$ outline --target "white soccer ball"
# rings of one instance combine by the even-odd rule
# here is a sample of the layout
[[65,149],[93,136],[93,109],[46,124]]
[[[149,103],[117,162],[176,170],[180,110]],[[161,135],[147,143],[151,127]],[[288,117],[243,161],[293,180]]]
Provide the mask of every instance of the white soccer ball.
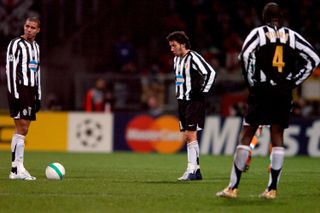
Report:
[[62,180],[65,175],[65,168],[60,163],[54,162],[56,163],[51,163],[46,167],[46,171],[45,171],[47,179],[54,180]]

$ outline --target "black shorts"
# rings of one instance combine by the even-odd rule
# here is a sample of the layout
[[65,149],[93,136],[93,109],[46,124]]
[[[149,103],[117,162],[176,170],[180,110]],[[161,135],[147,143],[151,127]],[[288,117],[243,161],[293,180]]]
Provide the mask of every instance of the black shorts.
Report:
[[205,114],[205,103],[202,101],[192,101],[178,100],[178,107],[179,117],[180,131],[187,131],[185,130],[192,131],[196,131],[201,130],[204,128]]
[[290,112],[292,107],[292,99],[291,95],[281,96],[274,95],[264,96],[260,96],[256,95],[256,96],[251,95],[248,99],[248,111],[244,121],[250,125],[270,125],[275,124],[280,125],[286,128],[288,127],[289,119]]
[[36,114],[35,110],[36,104],[36,98],[37,92],[35,87],[30,87],[22,86],[20,85],[18,89],[19,93],[19,99],[16,99],[13,94],[8,93],[8,98],[10,117],[11,117],[15,119],[34,120],[36,120]]

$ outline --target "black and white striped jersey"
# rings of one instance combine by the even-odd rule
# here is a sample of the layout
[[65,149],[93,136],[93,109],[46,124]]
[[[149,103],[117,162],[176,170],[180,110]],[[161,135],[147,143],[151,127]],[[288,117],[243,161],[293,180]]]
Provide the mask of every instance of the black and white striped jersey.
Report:
[[250,88],[251,87],[264,85],[271,86],[282,84],[282,82],[290,82],[290,87],[294,87],[300,84],[311,75],[314,69],[318,65],[320,61],[319,57],[312,46],[300,35],[296,32],[286,27],[282,27],[277,29],[268,25],[263,25],[252,30],[245,40],[239,58],[242,62],[243,74]]
[[14,98],[19,99],[19,95],[18,86],[21,85],[31,87],[35,87],[38,92],[38,99],[41,100],[41,95],[40,72],[40,52],[39,45],[34,41],[30,43],[21,37],[17,37],[10,42],[7,49],[6,62],[6,71],[8,91]]
[[214,82],[216,74],[215,70],[203,59],[203,57],[196,52],[190,50],[186,55],[182,57],[177,57],[179,56],[174,57],[174,67],[176,87],[176,95],[177,99],[182,100],[196,100],[204,96],[204,94],[208,93]]

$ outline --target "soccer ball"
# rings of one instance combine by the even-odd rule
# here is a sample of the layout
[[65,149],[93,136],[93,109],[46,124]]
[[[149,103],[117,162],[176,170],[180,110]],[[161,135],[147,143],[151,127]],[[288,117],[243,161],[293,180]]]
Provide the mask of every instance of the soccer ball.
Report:
[[65,168],[60,163],[54,162],[56,163],[50,163],[46,168],[45,174],[46,174],[47,179],[54,180],[62,180],[65,175]]

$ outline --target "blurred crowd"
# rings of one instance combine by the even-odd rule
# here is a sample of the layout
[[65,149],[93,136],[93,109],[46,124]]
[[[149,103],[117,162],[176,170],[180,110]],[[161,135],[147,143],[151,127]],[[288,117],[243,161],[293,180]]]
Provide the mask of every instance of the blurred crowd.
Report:
[[[52,28],[45,27],[40,38],[43,49],[53,51],[50,46],[65,45],[74,43],[71,52],[73,59],[81,55],[80,61],[86,60],[86,70],[91,73],[98,73],[103,77],[105,72],[119,74],[128,77],[139,77],[141,81],[140,90],[129,89],[124,96],[132,98],[133,102],[140,102],[140,110],[148,110],[152,113],[158,114],[166,110],[163,106],[168,102],[168,96],[174,95],[168,93],[169,87],[165,79],[172,74],[172,57],[165,36],[173,30],[184,30],[190,37],[192,48],[201,53],[217,72],[217,79],[208,100],[210,113],[226,115],[242,115],[245,110],[246,88],[241,73],[241,69],[237,57],[239,53],[244,39],[253,28],[261,25],[261,11],[267,0],[245,0],[170,0],[166,1],[156,0],[152,1],[144,0],[132,1],[118,0],[105,1],[99,0],[87,1],[79,0],[76,10],[71,10],[75,5],[61,1],[63,11],[70,13],[63,14],[62,12],[58,14],[53,10],[59,6],[55,1],[46,2],[39,0],[33,0],[34,4],[28,4],[32,10],[44,13],[40,8],[45,8],[47,20],[45,24],[58,27]],[[320,48],[319,31],[320,33],[320,2],[316,0],[294,0],[290,1],[277,1],[284,10],[285,25],[289,26],[304,36],[319,52]],[[88,94],[83,93],[81,98],[82,104],[64,104],[71,99],[64,90],[48,85],[47,108],[54,110],[78,110],[79,106],[85,111]],[[297,116],[316,116],[320,115],[319,103],[320,97],[311,99],[303,96],[300,87],[295,93],[295,100],[293,113]],[[114,91],[117,82],[111,82],[102,89],[108,92],[112,111],[117,111],[117,102],[125,100]],[[68,69],[64,60],[60,60],[62,65],[57,65],[61,58],[55,57],[47,69],[53,67],[52,62],[57,67],[64,65],[63,69],[56,69],[54,73],[49,70],[47,76],[51,79],[59,77],[59,70]],[[1,84],[5,82],[4,69],[4,51],[8,37],[1,40],[0,80]],[[76,73],[81,66],[77,65],[74,71],[63,72],[63,78],[73,79],[73,76],[67,73],[72,72]],[[3,38],[3,32],[9,32],[2,25],[0,29],[0,34]],[[5,14],[0,9],[0,19],[4,21]],[[319,81],[320,72],[312,77]],[[57,35],[55,29],[62,31]],[[130,93],[140,91],[139,95]],[[46,52],[42,55],[51,55]],[[81,10],[80,3],[84,5]],[[63,51],[63,55],[69,51]],[[96,83],[92,83],[92,89]],[[63,23],[62,27],[58,23]]]
[[[245,106],[246,88],[241,73],[241,68],[237,58],[243,42],[245,38],[252,29],[262,24],[261,10],[267,1],[263,1],[247,0],[249,1],[235,0],[218,1],[216,0],[171,0],[166,14],[160,19],[163,27],[162,31],[167,33],[177,29],[186,31],[191,39],[192,49],[201,52],[217,72],[217,80],[212,92],[212,99],[208,101],[211,106],[211,113],[219,113],[223,115],[242,115],[245,111]],[[129,63],[124,63],[120,64],[120,69],[125,72],[127,71],[134,72],[140,70],[141,74],[153,76],[157,74],[167,73],[171,74],[172,57],[166,46],[163,33],[159,33],[158,37],[150,39],[148,43],[141,46],[135,46],[132,41],[126,39],[126,45],[117,45],[117,47],[122,47],[127,46],[126,51],[122,51],[126,55],[122,55],[123,59],[130,57]],[[320,1],[304,0],[302,1],[294,0],[292,1],[279,1],[279,3],[284,9],[284,25],[289,26],[301,34],[320,52],[320,42],[318,33],[320,32],[320,23],[317,21],[320,16]],[[301,87],[295,91],[295,102],[293,105],[293,114],[298,117],[316,116],[320,114],[319,103],[320,97],[306,100],[301,94]],[[311,77],[319,81],[319,75],[316,74]],[[149,51],[150,55],[138,53],[139,51],[144,53]],[[155,49],[159,50],[157,54],[153,54]],[[122,52],[118,50],[116,53]],[[316,73],[320,73],[318,69]]]

